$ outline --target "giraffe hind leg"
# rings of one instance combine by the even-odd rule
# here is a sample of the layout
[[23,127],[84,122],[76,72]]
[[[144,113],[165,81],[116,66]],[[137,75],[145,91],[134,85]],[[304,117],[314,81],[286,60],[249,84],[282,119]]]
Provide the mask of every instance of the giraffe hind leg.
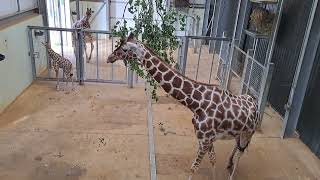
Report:
[[240,134],[240,136],[236,138],[236,144],[231,156],[230,156],[228,168],[229,172],[229,180],[233,180],[234,178],[235,173],[239,163],[239,161],[242,155],[247,148],[251,140],[253,133],[247,132],[243,132],[245,133]]
[[59,91],[60,90],[59,85],[59,70],[55,70],[57,82],[56,83],[56,90]]
[[91,60],[93,50],[94,50],[93,40],[91,38],[90,42],[91,46],[90,50],[89,61]]
[[209,159],[212,166],[213,178],[213,180],[216,180],[216,156],[213,144],[211,144],[209,148],[209,153],[208,151],[209,157]]
[[201,162],[204,156],[208,151],[209,150],[209,146],[208,144],[200,143],[199,142],[199,147],[198,149],[197,156],[194,161],[191,167],[191,170],[188,180],[192,180],[192,178],[195,173],[199,168]]

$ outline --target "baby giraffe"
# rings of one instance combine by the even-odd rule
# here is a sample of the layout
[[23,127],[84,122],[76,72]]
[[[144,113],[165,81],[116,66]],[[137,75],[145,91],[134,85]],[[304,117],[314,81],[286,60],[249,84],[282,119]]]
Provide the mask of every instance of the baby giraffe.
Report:
[[59,92],[60,89],[59,84],[59,68],[61,68],[62,69],[64,74],[66,77],[66,89],[68,85],[68,81],[71,81],[72,83],[72,90],[74,89],[73,82],[72,63],[67,59],[63,57],[59,54],[54,51],[48,43],[43,43],[42,41],[42,43],[46,48],[48,52],[48,54],[51,60],[51,64],[56,74],[57,81],[56,88]]
[[126,41],[121,43],[119,47],[108,57],[107,62],[112,63],[118,60],[131,61],[137,61],[159,84],[166,92],[193,112],[193,116],[192,121],[199,144],[197,155],[191,167],[189,178],[191,180],[194,174],[198,169],[201,162],[205,154],[208,153],[210,161],[212,165],[213,173],[215,178],[215,172],[216,156],[213,143],[219,139],[235,139],[235,145],[229,158],[227,167],[229,174],[229,180],[233,180],[240,157],[248,146],[254,133],[261,122],[260,114],[255,100],[250,95],[242,95],[236,96],[223,89],[218,85],[201,83],[188,78],[184,76],[167,64],[149,48],[141,42],[136,39],[132,33],[131,33]]

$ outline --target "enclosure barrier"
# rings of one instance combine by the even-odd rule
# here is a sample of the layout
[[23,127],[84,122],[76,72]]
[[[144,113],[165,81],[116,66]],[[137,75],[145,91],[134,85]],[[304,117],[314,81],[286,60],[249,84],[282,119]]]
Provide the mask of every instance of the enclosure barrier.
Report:
[[[179,38],[180,44],[178,51],[177,64],[178,62],[180,72],[185,75],[195,80],[207,83],[212,83],[215,79],[220,81],[221,84],[223,84],[225,80],[225,76],[224,75],[227,68],[228,52],[230,48],[231,39],[222,37],[195,36],[181,36],[177,38]],[[209,49],[207,45],[208,41],[213,42],[220,42],[221,46],[216,48],[219,49],[218,53],[213,53],[209,52]],[[200,44],[199,50],[194,50],[197,48],[197,44]],[[193,50],[190,48],[194,48]]]
[[[226,89],[236,94],[250,94],[257,99],[260,111],[263,112],[266,105],[268,91],[271,79],[273,68],[273,63],[267,63],[264,64],[256,60],[253,49],[245,52],[234,43],[230,38],[220,37],[194,36],[178,36],[179,46],[176,52],[177,69],[184,75],[201,82],[208,83],[219,83]],[[111,35],[110,31],[76,29],[68,28],[54,28],[50,27],[28,26],[28,33],[33,74],[35,79],[46,80],[56,80],[55,75],[53,74],[47,52],[41,42],[51,42],[52,49],[71,61],[75,68],[76,79],[80,84],[84,82],[93,82],[123,84],[128,84],[129,87],[133,87],[134,83],[139,83],[139,77],[136,75],[120,61],[112,64],[106,64],[106,57],[113,52],[117,38]],[[92,58],[88,63],[84,51],[91,52],[91,40],[86,38],[88,33],[92,35],[92,43],[93,45]],[[72,45],[72,33],[76,38],[74,49]],[[209,42],[215,44],[213,51],[209,47]],[[194,51],[196,43],[200,45],[198,50]],[[87,49],[83,48],[85,43]]]
[[[34,79],[45,80],[54,80],[56,79],[52,71],[49,59],[45,49],[41,42],[48,42],[49,40],[53,50],[71,61],[75,68],[74,71],[77,76],[75,80],[80,83],[87,82],[113,83],[118,84],[125,84],[129,82],[128,79],[133,79],[127,75],[132,75],[124,65],[123,63],[119,62],[112,64],[106,64],[107,55],[111,54],[114,49],[116,37],[112,36],[110,32],[106,31],[65,28],[42,27],[38,26],[28,26],[28,33],[30,52],[33,74]],[[93,46],[92,57],[89,63],[86,63],[85,49],[79,47],[84,47],[84,43],[86,43],[86,51],[91,52],[90,40],[89,43],[85,35],[89,33],[93,38]],[[75,34],[76,40],[74,49],[72,45],[72,34]]]

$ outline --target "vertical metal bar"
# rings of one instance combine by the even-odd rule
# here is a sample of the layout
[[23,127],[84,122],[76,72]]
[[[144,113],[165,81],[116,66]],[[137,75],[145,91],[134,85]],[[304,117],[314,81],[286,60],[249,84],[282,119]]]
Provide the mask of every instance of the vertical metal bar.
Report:
[[75,49],[76,65],[77,81],[78,79],[80,83],[80,72],[81,74],[80,69],[80,54],[79,47],[79,43],[78,38],[79,40],[79,35],[77,30],[75,30],[71,33],[74,33],[76,37],[76,40],[75,45],[76,45]]
[[235,39],[237,28],[239,16],[240,11],[241,3],[242,0],[238,0],[238,4],[236,16],[235,23],[233,31],[231,47],[229,55],[230,55],[228,61],[227,60],[227,65],[226,76],[224,84],[225,88],[228,89],[229,82],[230,76],[232,57],[233,59],[233,53],[235,44],[233,43],[235,43]]
[[215,53],[212,53],[212,60],[210,69],[209,80],[208,82],[210,85],[211,81],[212,74],[213,68],[213,66],[215,58]]
[[[200,19],[197,19],[196,24],[196,31],[195,35],[198,35],[199,34],[199,30],[200,26],[199,28],[200,24]],[[194,47],[194,53],[197,53],[197,49],[199,45],[198,44],[196,39],[194,39],[195,44]]]
[[201,38],[200,41],[200,48],[198,58],[197,67],[195,80],[196,79],[197,81],[199,68],[200,62],[201,57],[200,59],[201,56],[202,50],[202,45],[203,43]]
[[[48,52],[47,48],[45,48],[46,52],[47,66],[48,68],[47,77],[50,77],[51,71],[51,61],[50,61]],[[45,30],[46,35],[45,40],[47,43],[50,42],[48,32],[48,30]]]
[[[212,17],[212,24],[211,26],[210,37],[213,37],[213,32],[215,22],[214,24],[214,22],[216,10],[216,4],[217,0],[214,0],[213,10]],[[210,41],[209,42],[209,53],[213,53],[215,46],[215,42],[217,41],[212,40]]]
[[77,20],[80,20],[80,5],[79,1],[81,0],[76,0],[76,10],[77,16]]
[[34,50],[33,42],[32,29],[28,28],[28,36],[29,42],[30,54],[32,67],[32,71],[33,79],[37,78],[36,77],[36,67],[35,63]]
[[80,85],[82,85],[84,80],[84,72],[85,74],[84,67],[83,51],[83,43],[86,43],[84,42],[83,41],[83,31],[79,29],[77,31],[79,39],[78,37],[79,50],[78,48],[79,56],[79,60],[80,76],[80,80],[79,78]]
[[96,33],[96,70],[97,80],[101,79],[99,77],[99,56],[98,51],[99,53],[98,48],[99,50],[98,43],[98,36],[99,38],[98,33]]
[[64,46],[63,43],[63,37],[62,30],[60,30],[60,41],[61,51],[62,57],[64,57],[64,53],[63,46]]
[[269,68],[267,68],[268,72],[265,72],[265,77],[263,81],[263,84],[261,88],[259,93],[259,97],[258,104],[259,110],[261,113],[261,119],[267,103],[267,99],[269,91],[272,78],[274,68],[274,64],[272,63],[268,64]]
[[244,68],[242,74],[240,87],[240,91],[239,94],[243,94],[243,92],[245,84],[245,76],[247,71],[248,63],[248,56],[246,53],[246,56],[244,64]]
[[20,4],[20,0],[15,1],[17,2],[17,12],[20,12],[21,10]]
[[62,28],[62,24],[61,11],[61,7],[60,0],[58,0],[58,12],[59,20],[59,24],[60,26],[58,27]]
[[267,59],[266,63],[272,62],[271,61],[274,49],[275,43],[277,36],[279,27],[282,14],[283,6],[283,0],[279,0],[279,3],[277,8],[278,12],[276,17],[276,21],[274,21],[273,27],[275,27],[274,32],[273,30],[272,36],[271,45],[268,46],[267,53]]
[[253,54],[253,50],[248,50],[248,54],[247,52],[248,56],[248,60],[251,59],[250,68],[249,72],[247,85],[246,92],[247,94],[248,92],[248,91],[250,88],[251,75],[253,67],[254,62],[254,58],[253,60],[251,54]]
[[185,75],[187,63],[188,50],[189,42],[189,38],[185,36],[184,35],[183,40],[182,52],[181,55],[182,55],[181,59],[182,61],[181,60],[182,64],[182,74]]
[[127,84],[128,82],[128,87],[131,88],[133,88],[133,84],[134,80],[133,81],[134,77],[133,79],[134,74],[133,70],[132,70],[130,65],[128,64],[129,69],[128,72],[128,80]]
[[[111,67],[111,80],[114,80],[114,65],[112,62]],[[112,35],[112,41],[111,39],[112,47],[113,48],[111,48],[113,53],[114,49],[114,38]],[[126,71],[126,77],[127,75],[127,69]]]
[[152,106],[151,88],[149,84],[150,83],[145,82],[146,89],[147,95],[147,110],[148,128],[148,137],[149,153],[149,157],[150,175],[150,180],[157,180],[157,174],[156,169],[157,171],[156,164],[155,150],[154,133],[153,123]]
[[209,17],[210,6],[211,0],[205,0],[205,6],[204,15],[203,22],[202,35],[205,36],[206,36],[206,35],[208,28],[207,29]]

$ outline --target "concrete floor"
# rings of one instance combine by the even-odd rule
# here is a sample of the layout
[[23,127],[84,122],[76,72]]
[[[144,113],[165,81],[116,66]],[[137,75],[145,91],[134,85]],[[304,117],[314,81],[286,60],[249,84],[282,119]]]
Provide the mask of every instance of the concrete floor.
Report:
[[[149,158],[146,112],[146,98],[143,86],[130,89],[122,85],[88,84],[76,87],[76,91],[69,94],[55,91],[53,82],[35,82],[7,109],[0,116],[0,180],[102,180],[149,179]],[[272,110],[268,108],[263,125],[263,134],[256,134],[249,148],[249,152],[245,153],[240,162],[236,180],[315,180],[320,179],[320,162],[299,139],[289,139],[283,140],[278,138],[281,126],[281,122]],[[158,180],[186,180],[197,149],[197,143],[193,132],[190,112],[170,98],[160,94],[160,101],[153,106],[157,170]],[[216,145],[217,159],[217,180],[226,179],[227,173],[225,169],[226,159],[233,146],[233,141],[217,141]],[[212,173],[207,156],[193,180],[207,180],[212,179]],[[168,132],[165,136],[163,131]]]

